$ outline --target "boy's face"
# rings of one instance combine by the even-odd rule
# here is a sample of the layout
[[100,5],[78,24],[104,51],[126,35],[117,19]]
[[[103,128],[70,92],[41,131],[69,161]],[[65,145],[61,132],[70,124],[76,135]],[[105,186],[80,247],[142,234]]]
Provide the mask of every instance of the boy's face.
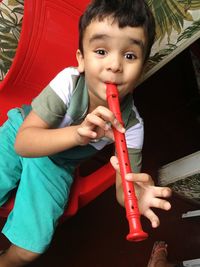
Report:
[[119,28],[117,23],[113,22],[113,18],[109,17],[101,21],[95,20],[91,22],[85,31],[83,39],[83,55],[79,50],[77,51],[78,69],[80,72],[84,72],[86,81],[91,99],[93,101],[98,104],[105,104],[106,100],[106,83],[112,83],[116,84],[119,92],[120,98],[123,98],[128,93],[132,92],[142,72],[145,55],[146,43],[146,38],[145,33],[142,27],[129,27]]

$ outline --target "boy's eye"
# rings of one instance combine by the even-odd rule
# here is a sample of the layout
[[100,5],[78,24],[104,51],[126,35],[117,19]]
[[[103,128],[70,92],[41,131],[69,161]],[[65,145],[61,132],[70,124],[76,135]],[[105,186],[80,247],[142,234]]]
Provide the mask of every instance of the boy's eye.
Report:
[[134,60],[136,58],[135,54],[131,53],[126,53],[125,56],[126,59],[130,60]]
[[95,51],[96,54],[104,56],[106,53],[106,51],[102,49],[99,49]]

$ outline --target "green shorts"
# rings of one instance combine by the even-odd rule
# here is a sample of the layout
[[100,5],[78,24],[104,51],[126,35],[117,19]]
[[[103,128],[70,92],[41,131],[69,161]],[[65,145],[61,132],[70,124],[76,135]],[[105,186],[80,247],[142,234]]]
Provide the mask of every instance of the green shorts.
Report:
[[0,205],[3,205],[9,197],[12,190],[17,188],[16,198],[14,208],[10,214],[4,227],[2,233],[14,244],[27,250],[37,253],[43,253],[48,247],[51,241],[60,216],[62,215],[67,203],[71,185],[73,181],[74,166],[69,166],[64,168],[55,164],[49,157],[33,158],[23,158],[16,154],[14,150],[14,143],[17,132],[23,120],[19,109],[11,109],[8,114],[9,118],[0,129]]

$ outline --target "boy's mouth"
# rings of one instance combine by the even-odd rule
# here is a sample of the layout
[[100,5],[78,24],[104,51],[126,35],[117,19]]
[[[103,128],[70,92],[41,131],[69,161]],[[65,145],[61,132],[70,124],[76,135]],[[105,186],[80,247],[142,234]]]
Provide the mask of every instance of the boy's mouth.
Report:
[[113,84],[117,86],[120,86],[122,84],[117,82],[117,81],[106,81],[105,84]]
[[107,84],[116,84],[117,86],[117,82],[113,80],[110,80],[105,82]]

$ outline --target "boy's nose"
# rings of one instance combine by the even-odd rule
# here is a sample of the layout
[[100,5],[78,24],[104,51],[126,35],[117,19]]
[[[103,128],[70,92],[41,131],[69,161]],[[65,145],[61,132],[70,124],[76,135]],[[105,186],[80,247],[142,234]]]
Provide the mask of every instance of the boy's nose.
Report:
[[107,70],[111,71],[115,73],[116,72],[121,72],[122,70],[122,65],[120,59],[116,57],[111,57],[113,58],[110,58],[108,63],[107,66]]

